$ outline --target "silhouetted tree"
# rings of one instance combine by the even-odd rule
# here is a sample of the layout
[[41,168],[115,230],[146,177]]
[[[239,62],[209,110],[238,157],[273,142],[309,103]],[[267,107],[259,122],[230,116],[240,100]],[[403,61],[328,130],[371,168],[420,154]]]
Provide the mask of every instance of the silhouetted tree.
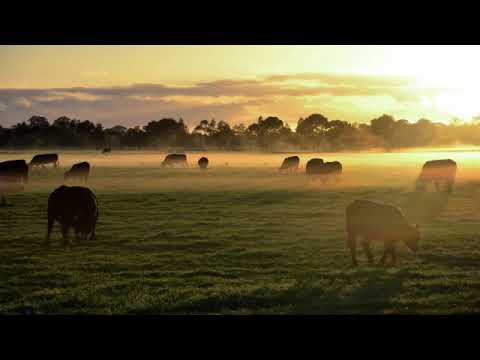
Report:
[[303,144],[310,148],[318,150],[324,141],[324,137],[326,130],[328,127],[328,119],[320,114],[313,114],[304,119],[300,118],[297,124],[296,132],[300,140],[300,144]]
[[170,118],[152,121],[142,128],[138,126],[130,128],[119,126],[106,129],[99,123],[95,124],[88,120],[71,119],[65,116],[60,117],[51,123],[44,116],[32,116],[26,121],[20,122],[9,128],[0,127],[0,147],[38,148],[47,147],[66,147],[101,148],[107,146],[123,146],[140,148],[150,146],[169,148],[173,146],[187,148],[198,147],[228,149],[250,149],[279,150],[300,148],[319,151],[332,151],[362,149],[373,147],[383,147],[387,149],[433,145],[448,145],[456,143],[471,144],[480,144],[480,117],[469,122],[454,121],[449,124],[435,123],[424,118],[412,123],[405,119],[395,120],[391,115],[383,115],[364,124],[356,124],[341,120],[329,120],[321,114],[314,114],[299,120],[295,132],[280,118],[272,116],[265,118],[259,117],[257,121],[247,127],[243,123],[231,127],[227,121],[205,120],[200,121],[190,134],[182,118],[178,120]]

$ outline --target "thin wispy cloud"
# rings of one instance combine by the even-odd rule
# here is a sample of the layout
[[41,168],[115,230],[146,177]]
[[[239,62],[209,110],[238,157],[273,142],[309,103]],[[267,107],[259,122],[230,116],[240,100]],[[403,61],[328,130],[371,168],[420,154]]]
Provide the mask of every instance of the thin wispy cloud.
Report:
[[[304,116],[312,107],[312,99],[330,97],[334,105],[336,98],[343,98],[361,105],[362,98],[379,97],[389,98],[398,103],[421,103],[421,97],[435,94],[440,89],[430,88],[418,89],[413,78],[363,75],[318,74],[282,74],[247,80],[228,79],[206,82],[201,82],[187,86],[174,86],[166,84],[134,84],[127,86],[47,88],[43,89],[22,89],[8,88],[0,89],[0,124],[9,125],[24,120],[35,113],[53,118],[64,115],[101,121],[108,125],[120,123],[127,126],[140,125],[148,121],[166,116],[183,117],[189,123],[195,123],[204,118],[223,118],[232,122],[245,121],[254,121],[259,114],[254,112],[270,109],[272,104],[282,102],[295,104],[295,108],[284,112],[285,116]],[[223,99],[219,104],[214,101],[219,98]],[[360,119],[346,119],[354,122]],[[282,106],[278,106],[279,111],[283,111]],[[320,107],[316,112],[323,112]],[[282,116],[282,112],[275,115]]]

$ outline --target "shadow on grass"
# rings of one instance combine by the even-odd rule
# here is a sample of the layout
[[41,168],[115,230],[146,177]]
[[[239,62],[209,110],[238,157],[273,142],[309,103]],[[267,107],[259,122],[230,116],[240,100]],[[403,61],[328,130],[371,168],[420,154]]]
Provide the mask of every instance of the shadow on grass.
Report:
[[[310,285],[305,281],[298,282],[293,286],[285,290],[268,289],[260,289],[248,294],[235,293],[229,294],[222,293],[190,300],[182,301],[167,310],[167,313],[187,313],[191,314],[208,313],[230,313],[238,311],[244,313],[293,314],[380,314],[392,309],[392,300],[403,288],[403,283],[409,275],[405,270],[390,272],[385,269],[376,269],[368,271],[356,271],[338,275],[340,280],[343,276],[344,282],[360,284],[350,291],[345,288],[334,289]],[[132,314],[153,314],[162,312],[159,307],[154,306],[131,311]]]
[[464,255],[454,254],[456,255],[448,254],[424,254],[419,257],[427,263],[430,263],[451,269],[455,267],[465,269],[478,269],[480,262],[480,256],[475,256],[474,254],[468,255]]

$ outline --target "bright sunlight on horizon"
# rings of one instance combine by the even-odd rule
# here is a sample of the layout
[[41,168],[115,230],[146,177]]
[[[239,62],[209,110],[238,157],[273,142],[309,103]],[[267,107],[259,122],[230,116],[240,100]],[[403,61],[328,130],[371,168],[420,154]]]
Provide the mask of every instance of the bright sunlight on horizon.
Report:
[[477,69],[480,58],[480,46],[354,46],[0,46],[0,125],[9,126],[38,114],[53,119],[63,115],[100,122],[107,126],[118,125],[133,126],[164,117],[183,118],[189,126],[203,119],[225,120],[234,123],[252,123],[260,116],[278,116],[293,127],[299,119],[313,113],[320,113],[329,118],[364,123],[385,113],[414,122],[422,118],[447,123],[453,119],[468,121],[480,115],[477,85],[480,75]]

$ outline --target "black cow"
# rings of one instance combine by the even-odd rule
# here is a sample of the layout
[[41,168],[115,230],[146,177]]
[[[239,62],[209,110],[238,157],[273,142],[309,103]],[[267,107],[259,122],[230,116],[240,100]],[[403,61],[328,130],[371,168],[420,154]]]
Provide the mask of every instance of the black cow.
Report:
[[25,160],[11,160],[11,161],[0,162],[0,206],[7,206],[7,201],[5,193],[11,192],[15,192],[23,190],[24,184],[28,183],[28,166]]
[[178,166],[183,167],[188,167],[187,158],[185,154],[168,154],[163,161],[161,166],[164,167],[174,167]]
[[13,182],[28,183],[28,177],[29,169],[27,164],[25,160],[12,160],[10,161],[5,161],[0,163],[0,181],[9,182]]
[[208,158],[204,157],[203,157],[198,160],[198,166],[203,170],[207,169],[209,162]]
[[85,187],[73,186],[71,187],[62,185],[51,193],[48,200],[48,223],[46,241],[47,245],[50,241],[50,235],[55,221],[60,222],[64,245],[68,243],[68,234],[70,227],[74,228],[77,240],[85,240],[90,233],[90,240],[95,239],[95,234],[96,224],[99,216],[97,199],[91,190]]
[[309,160],[306,165],[306,174],[309,175],[316,175],[320,173],[323,163],[323,159],[314,158],[314,159]]
[[420,235],[417,227],[410,224],[405,217],[401,210],[393,206],[373,202],[365,200],[356,200],[346,207],[346,221],[347,245],[350,249],[352,258],[352,265],[357,266],[356,253],[356,242],[360,237],[363,248],[367,255],[369,263],[373,263],[373,256],[370,249],[370,241],[379,241],[384,243],[384,253],[380,262],[384,264],[389,254],[394,264],[396,261],[395,245],[402,240],[412,252],[417,252]]
[[288,173],[297,173],[300,161],[300,160],[298,156],[293,156],[285,158],[280,168],[279,169],[279,173],[287,172]]
[[75,179],[80,181],[83,180],[86,184],[88,179],[90,168],[90,164],[87,162],[82,162],[73,165],[70,170],[66,171],[64,175],[64,180],[67,181],[71,179]]
[[49,164],[53,164],[53,167],[58,168],[59,166],[59,159],[58,154],[38,154],[33,157],[29,164],[33,169],[35,166],[39,166],[44,167],[44,166]]
[[455,181],[457,166],[456,162],[450,159],[443,160],[436,160],[428,161],[423,165],[422,170],[416,182],[416,191],[422,192],[426,190],[428,183],[434,183],[436,190],[439,191],[441,182],[443,182],[446,186],[446,192],[451,193],[453,189],[453,185]]
[[111,148],[104,148],[102,151],[102,153],[110,153],[111,152]]

